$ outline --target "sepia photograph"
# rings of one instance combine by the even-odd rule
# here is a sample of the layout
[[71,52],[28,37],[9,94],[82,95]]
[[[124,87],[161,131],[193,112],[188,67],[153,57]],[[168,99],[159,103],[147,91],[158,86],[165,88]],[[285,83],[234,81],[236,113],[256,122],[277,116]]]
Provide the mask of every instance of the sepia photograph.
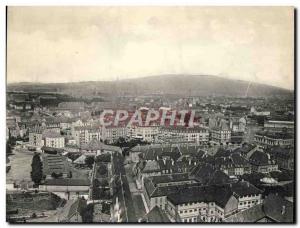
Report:
[[292,6],[58,6],[6,6],[6,82],[5,100],[6,132],[6,202],[2,201],[6,208],[6,222],[10,224],[28,223],[33,224],[91,224],[148,223],[171,224],[272,224],[296,224],[296,131],[296,98],[295,37],[296,9]]

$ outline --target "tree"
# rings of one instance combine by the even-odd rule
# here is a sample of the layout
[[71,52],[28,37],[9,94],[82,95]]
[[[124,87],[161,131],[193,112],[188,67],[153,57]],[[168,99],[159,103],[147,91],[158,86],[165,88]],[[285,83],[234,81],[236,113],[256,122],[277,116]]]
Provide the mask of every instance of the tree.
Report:
[[89,168],[93,168],[92,167],[94,163],[94,157],[92,156],[87,156],[85,159],[85,163]]
[[38,185],[41,181],[43,177],[42,164],[39,154],[35,153],[33,157],[31,167],[32,167],[31,176],[33,182]]
[[12,150],[11,146],[9,142],[7,142],[6,145],[6,153],[7,155],[12,154]]

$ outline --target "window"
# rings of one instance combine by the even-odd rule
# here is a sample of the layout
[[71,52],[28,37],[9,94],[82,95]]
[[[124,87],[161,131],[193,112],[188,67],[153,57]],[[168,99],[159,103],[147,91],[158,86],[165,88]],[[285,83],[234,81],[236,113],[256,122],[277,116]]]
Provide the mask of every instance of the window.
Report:
[[193,210],[189,210],[190,213],[194,211]]

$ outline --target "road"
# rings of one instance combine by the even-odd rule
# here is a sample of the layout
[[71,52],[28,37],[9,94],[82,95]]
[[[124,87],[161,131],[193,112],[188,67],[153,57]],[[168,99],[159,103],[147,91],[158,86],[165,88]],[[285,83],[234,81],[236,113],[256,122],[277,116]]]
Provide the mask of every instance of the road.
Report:
[[128,182],[126,175],[126,172],[124,166],[124,159],[122,155],[116,152],[113,156],[113,168],[114,181],[113,184],[114,193],[113,200],[114,204],[116,204],[116,200],[118,197],[118,201],[121,215],[122,222],[137,222],[137,219],[133,203],[133,201]]

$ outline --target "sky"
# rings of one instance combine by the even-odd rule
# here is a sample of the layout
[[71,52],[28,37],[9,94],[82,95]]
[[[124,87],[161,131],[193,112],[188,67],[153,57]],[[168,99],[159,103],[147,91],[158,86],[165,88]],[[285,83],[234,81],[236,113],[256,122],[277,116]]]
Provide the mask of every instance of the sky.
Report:
[[60,7],[8,7],[7,24],[7,82],[65,82],[88,81],[102,81],[141,77],[154,75],[175,74],[214,75],[232,79],[238,79],[272,85],[289,89],[294,89],[294,12],[292,7],[161,7]]

